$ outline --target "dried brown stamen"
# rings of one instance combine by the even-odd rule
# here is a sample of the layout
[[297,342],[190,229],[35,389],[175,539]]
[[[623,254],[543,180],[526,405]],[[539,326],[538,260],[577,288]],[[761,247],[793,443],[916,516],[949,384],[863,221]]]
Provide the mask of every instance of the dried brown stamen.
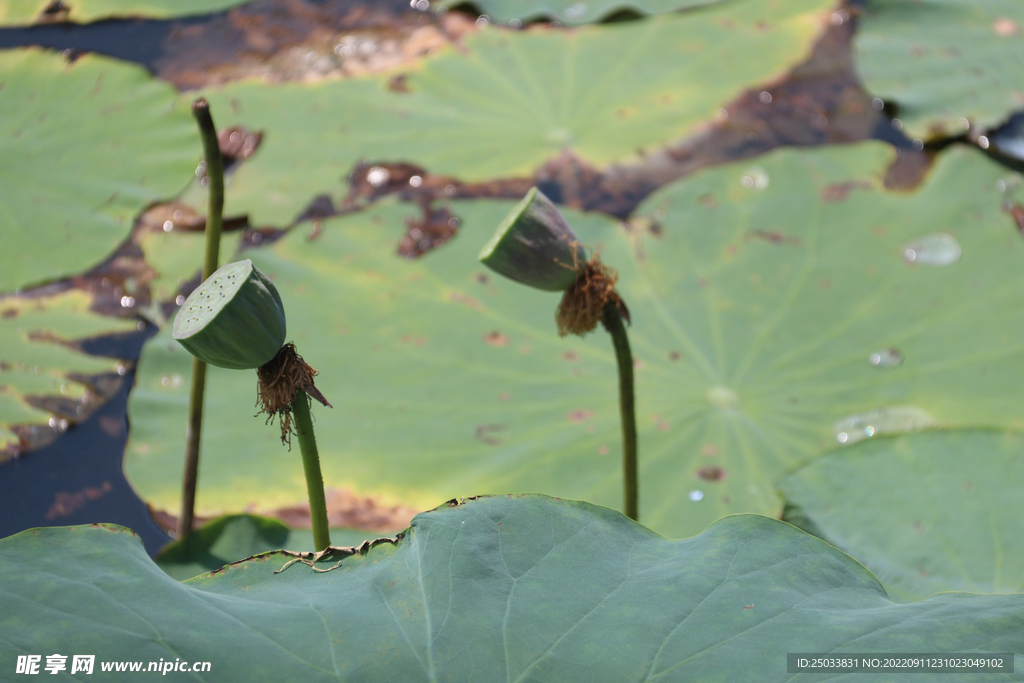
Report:
[[260,410],[257,414],[268,414],[267,423],[271,423],[277,416],[281,429],[281,441],[291,447],[291,436],[295,431],[292,420],[292,405],[296,392],[300,389],[326,406],[333,407],[315,386],[313,379],[318,373],[297,354],[294,344],[289,342],[281,347],[273,359],[257,369],[258,385],[257,406]]
[[624,304],[614,288],[618,275],[614,269],[601,263],[598,256],[594,255],[581,271],[575,282],[565,291],[556,315],[556,319],[559,335],[563,337],[570,333],[582,336],[594,330],[601,319],[604,308],[609,301],[614,302],[628,322],[629,317]]

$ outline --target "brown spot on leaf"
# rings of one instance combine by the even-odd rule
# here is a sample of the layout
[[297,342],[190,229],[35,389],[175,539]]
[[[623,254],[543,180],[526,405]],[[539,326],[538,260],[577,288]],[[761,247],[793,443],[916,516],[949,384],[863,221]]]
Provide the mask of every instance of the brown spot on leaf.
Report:
[[582,423],[588,420],[593,416],[594,412],[593,410],[585,409],[575,409],[566,414],[570,422],[577,424]]
[[571,362],[576,362],[579,358],[578,354],[573,351],[565,351],[560,357],[564,360]]
[[933,161],[933,155],[926,150],[900,149],[900,153],[886,171],[883,185],[888,189],[901,190],[908,190],[917,187],[923,180]]
[[500,440],[489,435],[495,432],[500,432],[506,429],[505,425],[490,424],[486,425],[480,425],[475,429],[474,436],[477,440],[489,445],[495,446],[500,444]]
[[70,7],[60,0],[51,0],[43,9],[39,19],[39,23],[55,23],[67,21],[70,11]]
[[463,304],[476,311],[482,310],[482,305],[475,299],[461,292],[451,292],[448,296],[448,300],[457,303]]
[[407,74],[396,74],[389,79],[387,83],[387,89],[392,92],[401,93],[409,93],[410,91],[407,81]]
[[491,346],[500,347],[506,346],[508,342],[508,337],[499,331],[495,330],[484,335],[484,341]]
[[837,202],[844,201],[853,190],[858,189],[871,189],[872,185],[867,181],[848,181],[842,183],[830,184],[822,189],[820,195],[822,200],[826,202]]
[[671,361],[677,361],[682,358],[682,354],[678,351],[671,351],[668,356]]
[[610,451],[609,447],[605,445],[600,445],[597,449],[598,454],[603,455],[607,455]]
[[1024,235],[1024,207],[1019,203],[1013,203],[1005,202],[1002,209],[1012,218],[1018,230]]
[[222,129],[218,133],[218,142],[221,153],[227,162],[236,162],[244,160],[252,156],[260,145],[263,135],[262,131],[253,132],[240,125],[236,125]]
[[507,402],[510,398],[510,393],[506,391],[500,393],[498,399],[503,402]]
[[777,231],[751,230],[745,234],[747,240],[758,239],[779,245],[797,246],[801,244],[800,238],[782,233]]
[[714,482],[718,482],[724,480],[726,477],[726,472],[721,467],[715,466],[706,466],[699,469],[697,473],[698,477],[705,481]]
[[474,276],[476,282],[483,285],[488,284],[489,280],[489,276],[483,273],[479,273]]
[[[379,531],[388,531],[407,527],[412,518],[419,511],[401,504],[387,504],[374,497],[360,497],[350,490],[329,489],[325,492],[329,526],[365,529]],[[302,503],[294,506],[281,508],[265,513],[280,520],[290,527],[297,528],[311,528],[308,503]]]
[[719,450],[717,446],[713,444],[704,444],[701,449],[701,454],[707,456],[716,456],[719,454]]
[[15,307],[10,309],[5,309],[1,314],[0,312],[0,317],[5,319],[12,318],[17,316],[19,312]]
[[400,343],[409,344],[417,347],[421,347],[425,345],[426,341],[424,337],[414,336],[407,334],[403,334],[399,339]]
[[460,219],[453,215],[447,207],[433,208],[427,205],[421,205],[422,217],[414,218],[410,217],[405,220],[407,232],[401,239],[397,250],[398,254],[406,258],[416,258],[448,241],[455,235],[460,224]]

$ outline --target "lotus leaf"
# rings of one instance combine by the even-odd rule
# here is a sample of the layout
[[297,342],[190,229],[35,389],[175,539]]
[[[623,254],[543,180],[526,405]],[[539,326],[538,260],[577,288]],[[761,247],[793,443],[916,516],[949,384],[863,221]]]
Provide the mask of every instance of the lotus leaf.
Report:
[[[776,515],[782,510],[772,484],[785,473],[838,443],[932,424],[1013,426],[1021,423],[1014,399],[1024,359],[1024,318],[1006,313],[1022,303],[1024,244],[1002,205],[1014,175],[967,148],[942,155],[925,183],[916,192],[887,192],[879,180],[893,153],[879,142],[844,147],[778,151],[757,160],[705,170],[650,196],[631,232],[600,215],[565,212],[579,238],[620,271],[618,289],[632,311],[631,341],[636,359],[642,521],[665,536],[690,536],[725,514],[747,511]],[[512,202],[462,201],[450,206],[463,222],[454,240],[412,263],[393,252],[413,207],[385,203],[363,213],[326,221],[317,239],[297,229],[269,247],[245,252],[280,290],[297,350],[321,373],[316,382],[335,409],[314,408],[325,484],[422,508],[477,491],[529,490],[620,506],[620,439],[614,354],[606,335],[558,339],[553,319],[558,297],[488,275],[475,258]],[[253,426],[254,375],[210,368],[206,401],[216,420],[204,432],[200,514],[291,506],[305,497],[298,455],[284,452],[273,429]],[[133,425],[124,465],[130,482],[155,507],[175,509],[189,357],[164,332],[145,346],[129,410]],[[960,248],[958,263],[930,266],[927,247],[908,262],[908,246],[937,233],[948,238],[923,242]]]
[[[62,4],[69,8],[64,20],[83,23],[112,18],[167,18],[216,12],[242,3],[247,0],[64,0]],[[0,0],[0,26],[21,25],[34,23],[42,17],[46,8],[54,3],[50,0]]]
[[38,297],[10,296],[0,298],[0,458],[21,451],[22,445],[12,427],[46,426],[60,430],[83,419],[96,407],[97,399],[87,381],[87,376],[118,371],[119,363],[116,359],[89,356],[77,350],[70,342],[95,336],[136,330],[136,321],[101,316],[89,311],[93,298],[82,290],[73,289],[60,293]]
[[873,0],[866,9],[856,39],[855,62],[867,89],[879,97],[896,103],[904,132],[910,137],[922,139],[964,133],[966,122],[984,130],[1000,123],[1024,104],[1019,75],[1024,69],[1024,5],[1014,0],[991,0],[981,3],[968,0]]
[[[298,562],[277,573],[292,558],[271,552],[181,584],[161,573],[128,530],[108,525],[30,530],[0,541],[0,591],[7,609],[0,618],[0,637],[13,653],[95,653],[97,674],[110,661],[211,663],[209,676],[221,681],[278,681],[285,670],[292,680],[484,681],[507,680],[789,680],[786,652],[1019,652],[1024,625],[1024,596],[939,595],[907,606],[891,602],[872,574],[842,552],[784,523],[752,514],[726,517],[692,540],[668,541],[612,511],[591,505],[527,495],[476,499],[420,514],[397,542],[381,542],[360,553],[318,563],[321,574]],[[987,674],[985,680],[1016,680],[1015,674]]]
[[813,40],[820,34],[833,3],[827,0],[753,1],[721,4],[685,14],[656,16],[642,22],[586,27],[570,33],[546,30],[519,32],[490,28],[466,37],[461,51],[451,47],[423,60],[421,68],[409,72],[399,88],[394,87],[394,75],[271,86],[253,80],[204,90],[220,125],[241,124],[267,133],[258,151],[233,178],[225,209],[228,214],[249,213],[255,224],[288,225],[317,194],[339,194],[341,182],[359,160],[406,161],[467,182],[532,174],[546,161],[567,150],[598,166],[634,157],[637,153],[695,133],[744,90],[778,78],[807,55]]
[[857,557],[880,578],[893,598],[912,602],[940,591],[967,591],[977,593],[1011,593],[1024,591],[1024,542],[1019,533],[1019,482],[1024,480],[1024,436],[986,431],[928,431],[922,433],[868,441],[821,458],[789,475],[778,485],[788,500],[825,540]]
[[577,0],[538,0],[531,2],[512,0],[442,0],[438,5],[442,7],[455,8],[466,5],[475,6],[491,20],[503,23],[514,21],[527,22],[547,19],[568,26],[573,26],[600,21],[619,12],[630,12],[644,14],[652,14],[675,11],[711,4],[719,0],[593,0],[585,2]]
[[71,63],[59,56],[32,49],[0,51],[0,157],[0,184],[4,189],[4,211],[0,219],[0,231],[4,236],[4,262],[0,272],[0,293],[85,271],[107,258],[128,235],[137,213],[156,198],[173,196],[185,186],[200,156],[195,124],[171,86],[153,80],[145,69],[95,55],[86,55]]

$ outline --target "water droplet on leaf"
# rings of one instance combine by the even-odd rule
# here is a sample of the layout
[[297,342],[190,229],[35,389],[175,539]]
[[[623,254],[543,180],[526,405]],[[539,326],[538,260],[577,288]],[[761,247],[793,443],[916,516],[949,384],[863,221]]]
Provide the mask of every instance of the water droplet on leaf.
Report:
[[946,233],[936,233],[918,238],[904,245],[902,249],[903,258],[908,263],[936,266],[947,266],[957,263],[962,255],[962,248],[954,237]]
[[896,367],[902,363],[903,357],[899,350],[894,348],[880,350],[870,354],[869,359],[870,364],[877,367],[885,368]]
[[746,188],[759,190],[763,190],[767,188],[769,184],[769,178],[766,172],[762,168],[755,167],[747,170],[741,178],[741,184]]
[[834,423],[834,432],[838,443],[849,445],[875,435],[913,431],[938,424],[937,420],[921,407],[910,405],[903,405],[877,409],[850,416]]

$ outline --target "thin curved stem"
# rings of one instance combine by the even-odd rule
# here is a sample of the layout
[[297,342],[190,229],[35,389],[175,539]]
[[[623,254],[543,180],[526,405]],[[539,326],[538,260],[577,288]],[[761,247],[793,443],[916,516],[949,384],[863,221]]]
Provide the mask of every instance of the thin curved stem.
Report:
[[[218,267],[224,196],[223,164],[216,132],[207,101],[202,97],[193,102],[192,110],[199,127],[206,163],[206,174],[208,179],[209,200],[205,233],[205,247],[202,280],[206,280]],[[206,363],[194,357],[193,362],[186,437],[185,464],[182,483],[183,488],[181,513],[179,517],[177,532],[180,539],[186,538],[191,534],[194,523],[194,509],[198,476],[199,455],[205,387]]]
[[330,541],[324,488],[318,453],[309,406],[310,400],[305,390],[297,389],[291,404],[306,480],[315,550],[319,552],[330,546]]
[[633,360],[624,322],[616,301],[611,300],[606,303],[602,312],[602,324],[611,336],[615,350],[619,377],[619,390],[623,437],[623,467],[624,513],[633,520],[639,520],[638,468],[634,386]]

